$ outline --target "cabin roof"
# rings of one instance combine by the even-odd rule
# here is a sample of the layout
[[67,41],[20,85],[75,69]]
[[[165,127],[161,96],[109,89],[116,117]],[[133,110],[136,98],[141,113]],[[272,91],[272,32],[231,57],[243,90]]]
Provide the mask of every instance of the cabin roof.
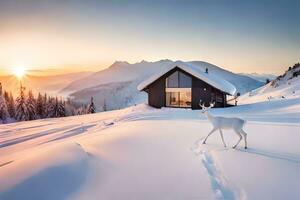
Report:
[[185,63],[181,61],[177,61],[167,66],[165,70],[164,70],[159,73],[155,74],[138,85],[137,89],[140,91],[144,90],[148,86],[165,74],[176,67],[177,67],[203,81],[220,90],[230,95],[235,95],[237,90],[236,91],[236,87],[226,80],[222,78],[219,76],[214,75],[211,73],[205,73],[199,66],[188,63]]

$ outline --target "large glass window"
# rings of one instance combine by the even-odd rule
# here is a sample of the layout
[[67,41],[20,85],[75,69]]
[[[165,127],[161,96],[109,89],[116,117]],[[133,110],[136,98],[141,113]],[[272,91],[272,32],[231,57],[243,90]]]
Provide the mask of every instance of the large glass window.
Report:
[[166,79],[166,88],[191,88],[192,84],[192,80],[190,76],[187,75],[182,72],[180,72],[176,71],[168,77]]
[[192,81],[191,77],[181,72],[176,71],[168,77],[166,79],[166,106],[171,107],[187,107],[185,108],[191,107],[191,89]]
[[180,99],[180,107],[191,107],[191,93],[190,91],[188,92],[181,92],[179,93]]
[[179,87],[182,88],[191,88],[192,86],[192,81],[191,77],[181,72],[179,72]]
[[166,92],[166,106],[173,107],[178,107],[179,105],[179,93],[177,92]]
[[180,91],[173,91],[167,90],[166,93],[166,106],[171,107],[187,107],[185,108],[191,107],[191,88],[188,92],[188,90]]
[[166,88],[178,88],[179,86],[179,81],[178,79],[179,75],[177,74],[179,74],[177,71],[175,72],[168,77],[166,79]]

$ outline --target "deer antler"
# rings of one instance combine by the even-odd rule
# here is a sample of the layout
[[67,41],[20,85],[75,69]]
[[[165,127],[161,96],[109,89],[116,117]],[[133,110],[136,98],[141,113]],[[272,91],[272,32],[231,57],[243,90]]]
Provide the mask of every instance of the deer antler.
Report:
[[202,108],[205,108],[204,102],[203,104],[201,99],[199,102],[199,106]]
[[210,101],[210,106],[209,107],[211,108],[215,106],[215,102],[213,100],[211,103]]

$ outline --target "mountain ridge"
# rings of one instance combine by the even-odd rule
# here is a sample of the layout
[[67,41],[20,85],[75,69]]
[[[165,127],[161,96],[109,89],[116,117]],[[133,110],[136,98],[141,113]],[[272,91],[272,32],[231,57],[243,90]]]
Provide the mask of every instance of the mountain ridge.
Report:
[[[93,96],[98,109],[101,111],[103,107],[109,107],[109,109],[117,109],[144,102],[147,100],[147,95],[143,92],[137,91],[137,85],[154,74],[160,72],[170,65],[173,61],[166,59],[153,62],[142,61],[137,63],[131,64],[125,61],[120,62],[120,61],[115,62],[109,67],[103,70],[96,72],[89,76],[71,83],[60,92],[68,93],[71,98],[82,103],[88,103],[91,96]],[[239,75],[217,66],[203,61],[189,61],[185,63],[191,63],[197,66],[204,71],[208,68],[209,73],[213,73],[223,78],[233,84],[241,94],[257,88],[264,84],[247,76]],[[120,87],[122,83],[126,85],[126,87]],[[113,102],[117,104],[113,106]]]

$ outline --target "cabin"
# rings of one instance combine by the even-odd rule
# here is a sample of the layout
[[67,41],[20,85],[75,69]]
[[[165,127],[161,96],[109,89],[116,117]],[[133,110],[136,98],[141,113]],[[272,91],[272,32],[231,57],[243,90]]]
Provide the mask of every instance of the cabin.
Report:
[[211,101],[215,102],[215,107],[225,107],[229,106],[227,103],[227,96],[234,96],[236,93],[236,87],[221,77],[219,77],[209,72],[208,69],[200,66],[182,62],[181,61],[177,61],[166,67],[166,70],[154,75],[137,86],[139,91],[144,91],[148,93],[148,104],[153,107],[157,108],[166,107],[201,109],[199,105],[200,101],[208,105]]

